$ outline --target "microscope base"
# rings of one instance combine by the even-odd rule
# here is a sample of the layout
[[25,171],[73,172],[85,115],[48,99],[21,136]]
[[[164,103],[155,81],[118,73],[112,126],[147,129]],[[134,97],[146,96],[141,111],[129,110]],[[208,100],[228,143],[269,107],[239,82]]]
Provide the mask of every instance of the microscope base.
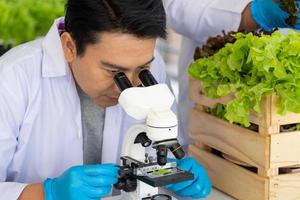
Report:
[[[133,199],[129,197],[125,198],[127,197],[123,198],[125,197],[121,195],[117,196],[102,198],[104,200],[133,200]],[[172,196],[171,195],[172,200],[178,200],[178,199]],[[150,200],[150,198],[148,199]]]
[[[157,187],[159,188],[155,188],[156,189],[156,193],[153,192],[153,190],[148,190],[147,188],[143,188],[142,192],[141,190],[139,195],[137,192],[133,192],[129,193],[122,192],[121,195],[108,197],[104,198],[101,199],[106,200],[151,200],[151,197],[152,196],[158,194],[163,194],[167,195],[171,197],[171,200],[178,200],[181,198],[176,197],[176,195],[167,190],[162,187]],[[141,195],[146,193],[150,195]],[[150,196],[150,197],[146,197],[149,196]],[[142,198],[140,197],[142,196]]]

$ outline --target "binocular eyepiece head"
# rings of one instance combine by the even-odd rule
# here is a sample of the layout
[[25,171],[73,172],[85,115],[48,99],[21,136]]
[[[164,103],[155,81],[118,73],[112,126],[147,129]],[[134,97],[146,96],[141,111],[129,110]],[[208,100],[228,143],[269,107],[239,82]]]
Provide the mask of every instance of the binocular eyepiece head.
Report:
[[[127,77],[125,73],[123,72],[119,72],[114,76],[114,80],[116,84],[120,90],[121,91],[122,91],[128,88],[133,87],[132,83],[130,81]],[[144,87],[150,86],[153,85],[158,84],[158,83],[151,73],[148,69],[145,69],[141,71],[138,76],[142,83]]]

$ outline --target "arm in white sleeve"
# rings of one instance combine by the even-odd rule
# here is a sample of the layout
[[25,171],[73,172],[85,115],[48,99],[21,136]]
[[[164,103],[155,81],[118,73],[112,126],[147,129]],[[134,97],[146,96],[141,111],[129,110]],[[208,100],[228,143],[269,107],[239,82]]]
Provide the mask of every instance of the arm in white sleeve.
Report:
[[22,88],[26,88],[26,83],[24,75],[20,69],[17,70],[16,67],[3,67],[3,64],[0,64],[0,75],[1,79],[0,84],[0,200],[17,200],[23,190],[27,184],[9,181],[8,174],[8,169],[11,162],[14,156],[18,143],[17,138],[18,138],[20,125],[22,122],[23,117],[25,113],[26,103],[26,91]]
[[177,32],[193,40],[197,41],[201,43],[205,42],[209,36],[213,36],[221,33],[222,30],[229,31],[234,30],[234,31],[238,30],[241,20],[241,15],[243,11],[246,7],[252,0],[168,0],[165,4],[167,15],[168,24]]

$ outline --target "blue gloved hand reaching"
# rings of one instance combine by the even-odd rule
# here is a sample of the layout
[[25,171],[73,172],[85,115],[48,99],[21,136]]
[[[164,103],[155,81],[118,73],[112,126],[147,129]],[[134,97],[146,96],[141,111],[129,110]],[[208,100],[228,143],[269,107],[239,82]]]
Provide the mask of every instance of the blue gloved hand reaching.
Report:
[[[282,4],[280,0],[253,0],[252,4],[251,5],[251,13],[253,18],[260,27],[265,30],[268,31],[272,30],[274,28],[289,28],[300,29],[299,10],[296,17],[297,19],[296,25],[292,26],[287,23],[287,19],[289,18],[290,14],[282,9]],[[297,0],[298,9],[300,5],[300,4],[299,0],[298,2]]]
[[107,196],[111,191],[113,183],[114,185],[118,180],[119,169],[116,165],[110,164],[103,164],[101,165],[87,165],[72,167],[63,173],[60,177],[52,179],[47,178],[44,182],[44,187],[45,199],[48,200],[98,200],[102,197]]
[[204,167],[197,163],[197,162],[194,158],[188,157],[181,160],[172,159],[168,159],[169,162],[176,162],[178,167],[181,169],[194,174],[194,179],[189,181],[182,182],[166,186],[167,189],[173,192],[179,196],[186,197],[198,198],[202,198],[206,197],[210,194],[212,186],[209,178],[204,168]]

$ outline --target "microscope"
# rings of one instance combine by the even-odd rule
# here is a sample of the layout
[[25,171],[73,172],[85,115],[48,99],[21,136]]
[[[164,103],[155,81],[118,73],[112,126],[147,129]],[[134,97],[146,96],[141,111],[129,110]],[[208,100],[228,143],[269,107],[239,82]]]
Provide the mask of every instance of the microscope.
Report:
[[[123,142],[121,154],[121,163],[119,181],[113,186],[121,191],[121,199],[128,200],[176,200],[169,195],[159,193],[159,188],[171,184],[194,179],[193,174],[182,170],[177,167],[176,162],[168,162],[167,158],[169,150],[176,159],[181,159],[186,155],[177,139],[177,117],[171,109],[175,99],[174,96],[166,84],[158,84],[149,70],[142,70],[139,75],[142,85],[138,87],[134,87],[123,72],[119,72],[114,76],[114,80],[121,92],[119,99],[119,103],[128,115],[138,120],[145,120],[145,123],[133,125],[127,132]],[[156,160],[146,152],[146,148],[153,148],[156,152]]]

